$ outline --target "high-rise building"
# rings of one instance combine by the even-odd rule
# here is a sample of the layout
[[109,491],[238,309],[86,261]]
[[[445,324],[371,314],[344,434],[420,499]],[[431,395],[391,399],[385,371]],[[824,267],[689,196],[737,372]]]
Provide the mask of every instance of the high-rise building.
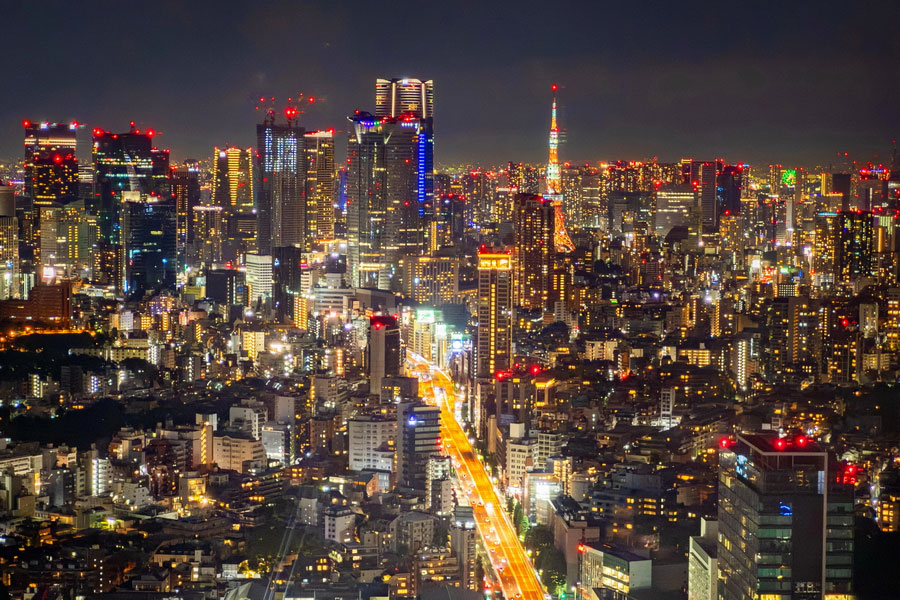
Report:
[[837,279],[843,282],[849,282],[858,278],[871,276],[873,272],[873,226],[872,213],[856,211],[844,211],[839,214],[838,227],[836,238],[837,246],[835,255],[837,267]]
[[245,261],[244,264],[246,268],[246,282],[248,290],[248,299],[251,305],[255,307],[257,303],[266,301],[271,299],[273,288],[273,255],[248,254],[244,256]]
[[478,298],[476,354],[476,377],[485,379],[494,377],[497,372],[510,368],[511,347],[512,305],[512,257],[510,253],[500,253],[483,247],[478,256],[478,283],[477,292]]
[[207,266],[223,262],[223,244],[226,233],[225,229],[224,210],[221,206],[201,206],[193,206],[192,213],[190,256],[189,264],[196,267]]
[[757,600],[761,598],[826,598],[833,594],[852,594],[853,524],[854,520],[852,484],[855,480],[855,467],[835,464],[824,449],[804,436],[781,438],[773,436],[738,434],[736,441],[723,440],[719,467],[719,538],[717,556],[719,571],[719,597],[725,600]]
[[402,78],[403,79],[376,79],[375,117],[397,117],[403,114],[412,114],[421,118],[428,118],[433,117],[434,105],[434,88],[432,80],[423,81],[418,79]]
[[212,204],[222,208],[223,230],[223,251],[222,260],[238,261],[243,254],[255,252],[257,248],[257,219],[254,213],[255,203],[255,196],[259,182],[255,173],[256,163],[253,149],[228,146],[224,148],[215,148],[214,152],[212,186]]
[[307,230],[311,242],[334,240],[335,236],[335,211],[334,200],[335,188],[334,141],[334,129],[323,131],[305,132],[306,166]]
[[428,246],[429,222],[433,214],[433,138],[431,118],[421,119],[409,115],[396,118],[377,118],[367,113],[360,112],[349,118],[353,127],[348,140],[347,216],[348,250],[352,285],[359,287],[375,287],[388,290],[401,256],[420,255]]
[[145,196],[167,198],[171,195],[170,186],[169,151],[157,149],[153,144],[154,130],[148,130],[143,133],[133,125],[128,133],[115,134],[98,128],[93,129],[94,152],[95,196],[86,208],[92,214],[97,215],[98,227],[98,240],[114,244],[121,243],[123,192],[135,192]]
[[176,252],[176,238],[171,233],[176,230],[176,214],[175,199],[170,197],[147,196],[135,191],[122,193],[122,238],[125,255],[125,273],[124,292],[141,298],[145,293],[163,289],[174,289],[176,282],[177,261]]
[[297,110],[289,107],[285,112],[287,119],[287,124],[276,124],[274,114],[270,112],[263,123],[257,126],[257,172],[260,179],[257,206],[258,232],[258,250],[260,254],[270,255],[275,247],[296,245],[305,248],[307,231],[305,130],[295,122]]
[[24,177],[23,196],[29,206],[25,216],[29,223],[25,233],[31,234],[23,240],[27,254],[35,253],[35,261],[39,260],[41,229],[40,212],[42,207],[66,205],[78,198],[78,161],[76,157],[76,136],[78,128],[78,123],[64,123],[32,122],[27,120],[23,122],[25,132],[24,151]]
[[435,306],[452,303],[457,300],[459,285],[459,258],[452,255],[434,255],[430,256],[407,257],[404,261],[404,290],[407,296],[421,304]]
[[440,425],[440,409],[417,400],[412,402],[401,402],[397,407],[397,446],[396,450],[397,466],[397,478],[399,486],[425,492],[428,480],[428,469],[429,459],[439,455]]
[[400,331],[396,317],[385,315],[383,316],[371,316],[370,323],[367,350],[367,362],[370,385],[370,394],[381,395],[382,381],[385,377],[396,377],[400,375],[403,362],[403,358],[401,350]]
[[529,194],[517,194],[514,200],[513,214],[515,287],[514,304],[519,307],[527,309],[552,309],[552,283],[553,261],[556,249],[555,242],[556,213],[554,203],[541,196]]
[[194,241],[194,219],[195,215],[194,208],[200,204],[201,190],[199,169],[190,164],[186,164],[172,171],[172,192],[175,198],[176,216],[176,246],[177,262],[180,272],[187,263],[187,253]]
[[14,188],[0,181],[0,300],[18,297],[19,247],[19,227],[15,203]]

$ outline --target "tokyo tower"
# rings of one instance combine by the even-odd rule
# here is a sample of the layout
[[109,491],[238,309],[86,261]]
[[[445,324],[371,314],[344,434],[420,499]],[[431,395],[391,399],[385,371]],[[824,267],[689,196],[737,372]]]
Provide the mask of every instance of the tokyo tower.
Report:
[[555,208],[555,225],[554,242],[558,252],[574,252],[575,246],[566,230],[562,204],[563,197],[558,153],[559,137],[559,130],[557,122],[557,105],[556,94],[559,86],[555,84],[551,87],[554,94],[551,112],[551,123],[549,139],[549,158],[546,170],[546,182],[547,192],[546,196],[553,204]]

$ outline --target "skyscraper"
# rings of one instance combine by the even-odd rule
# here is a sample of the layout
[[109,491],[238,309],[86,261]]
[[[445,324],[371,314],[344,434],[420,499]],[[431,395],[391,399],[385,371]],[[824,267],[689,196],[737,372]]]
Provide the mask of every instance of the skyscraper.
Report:
[[509,369],[511,352],[512,268],[512,257],[510,253],[494,251],[483,247],[478,256],[478,316],[476,348],[476,377],[483,379],[493,378],[498,371]]
[[76,158],[76,135],[78,123],[53,123],[43,122],[37,123],[26,120],[23,124],[25,132],[24,175],[23,195],[30,206],[25,215],[27,221],[25,246],[28,253],[39,254],[41,231],[40,211],[42,207],[66,205],[78,198],[78,162]]
[[813,599],[852,593],[853,517],[852,484],[855,480],[855,466],[834,464],[826,451],[802,435],[785,438],[772,436],[739,434],[736,441],[723,440],[720,451],[718,520],[719,524],[718,563],[720,571],[719,596],[725,600],[747,600],[763,598]]
[[142,133],[132,122],[130,132],[116,134],[97,128],[93,129],[94,151],[95,195],[87,210],[97,216],[99,240],[111,244],[121,244],[123,193],[131,191],[144,195],[164,198],[170,195],[169,151],[152,146],[155,133],[152,129]]
[[421,254],[427,246],[428,222],[433,213],[433,137],[430,119],[420,119],[409,115],[397,118],[377,118],[367,113],[359,112],[350,118],[353,128],[348,139],[347,224],[351,281],[355,286],[388,289],[400,257]]
[[257,207],[258,233],[258,250],[260,254],[271,255],[273,247],[297,245],[305,248],[307,227],[306,218],[306,153],[304,147],[304,129],[296,124],[297,109],[289,108],[285,112],[288,121],[283,125],[275,123],[274,113],[270,112],[263,123],[257,126],[257,168],[260,179]]
[[176,257],[176,236],[171,235],[176,229],[176,207],[174,198],[143,195],[139,192],[123,192],[122,227],[122,237],[126,259],[125,268],[125,292],[140,297],[146,292],[162,289],[174,289],[176,281],[177,262]]
[[375,117],[395,117],[405,114],[412,114],[421,118],[428,118],[433,117],[434,105],[434,88],[432,80],[423,81],[418,79],[402,78],[403,79],[376,79]]
[[0,182],[0,301],[18,296],[19,242],[18,236],[19,228],[16,213],[14,190],[12,186]]
[[380,394],[383,377],[395,377],[400,375],[403,359],[401,355],[400,330],[395,317],[391,316],[372,316],[370,320],[369,336],[367,348],[367,361],[371,394]]
[[836,236],[837,248],[835,254],[837,269],[837,277],[840,281],[848,283],[861,277],[867,277],[873,275],[873,243],[874,239],[873,230],[872,213],[856,211],[843,211],[839,214],[838,231]]
[[334,195],[335,190],[334,139],[334,130],[305,132],[305,143],[307,168],[306,177],[307,221],[309,238],[311,242],[333,240],[335,235],[335,218]]
[[178,168],[172,168],[172,192],[175,200],[176,216],[176,246],[177,262],[180,271],[187,263],[187,253],[194,240],[194,208],[200,204],[201,190],[199,177],[200,173],[198,169],[192,165],[186,164]]
[[541,196],[529,194],[516,194],[514,201],[513,218],[514,228],[515,285],[514,304],[525,309],[546,309],[552,307],[551,289],[555,240],[556,208],[551,201]]
[[228,147],[214,149],[212,192],[212,204],[222,208],[223,241],[223,250],[221,260],[237,261],[241,255],[257,251],[257,217],[254,213],[254,199],[259,183],[258,178],[254,173],[256,166],[253,148]]

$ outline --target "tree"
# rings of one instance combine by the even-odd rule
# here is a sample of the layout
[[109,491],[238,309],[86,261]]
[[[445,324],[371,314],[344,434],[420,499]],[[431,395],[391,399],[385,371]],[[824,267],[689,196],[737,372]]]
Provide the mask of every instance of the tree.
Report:
[[545,525],[536,525],[528,530],[525,534],[525,546],[530,549],[535,553],[539,552],[543,549],[553,546],[554,542],[554,538],[552,530]]
[[524,512],[522,507],[520,503],[516,502],[514,507],[512,520],[515,527],[517,533],[522,533],[521,524],[524,516]]
[[543,549],[538,556],[535,565],[541,571],[541,581],[554,595],[558,595],[560,587],[565,588],[567,566],[563,552],[554,546]]
[[447,526],[442,523],[436,523],[433,530],[432,546],[436,548],[441,548],[446,547],[449,533]]

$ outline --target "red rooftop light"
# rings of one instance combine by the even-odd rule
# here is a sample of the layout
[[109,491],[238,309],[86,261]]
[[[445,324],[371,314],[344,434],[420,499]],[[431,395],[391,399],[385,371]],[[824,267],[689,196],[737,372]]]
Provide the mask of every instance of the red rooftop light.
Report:
[[805,435],[800,435],[795,438],[794,443],[798,446],[802,448],[805,447],[808,443],[808,439]]
[[786,449],[787,445],[787,444],[786,440],[782,438],[779,438],[775,440],[774,445],[777,450],[782,451]]

